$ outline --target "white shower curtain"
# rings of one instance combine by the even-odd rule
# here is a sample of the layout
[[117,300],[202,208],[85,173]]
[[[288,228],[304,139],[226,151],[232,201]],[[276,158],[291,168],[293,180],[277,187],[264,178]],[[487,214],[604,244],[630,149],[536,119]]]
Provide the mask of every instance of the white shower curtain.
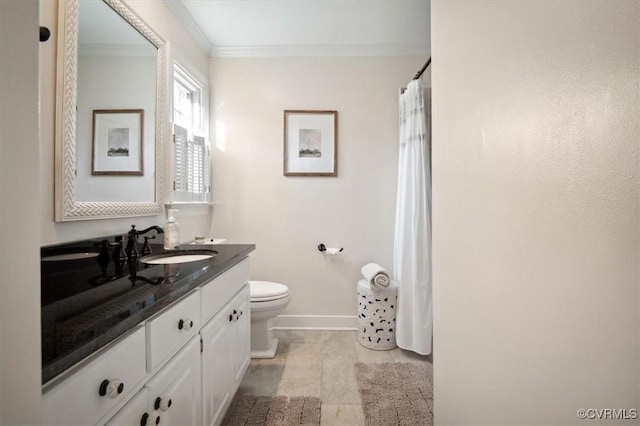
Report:
[[399,286],[396,326],[396,339],[399,347],[425,355],[430,354],[432,350],[432,294],[431,271],[431,205],[430,138],[427,122],[427,112],[425,98],[421,80],[412,80],[405,91],[400,97],[400,138],[398,184],[394,246],[394,274]]

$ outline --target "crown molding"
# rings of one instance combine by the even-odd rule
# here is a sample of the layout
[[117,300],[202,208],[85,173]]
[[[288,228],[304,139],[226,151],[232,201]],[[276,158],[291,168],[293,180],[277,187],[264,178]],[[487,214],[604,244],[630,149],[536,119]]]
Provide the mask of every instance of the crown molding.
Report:
[[212,46],[210,52],[210,56],[215,57],[316,57],[339,56],[410,56],[414,55],[429,56],[429,47],[425,45],[417,45],[365,44],[357,45],[337,44],[335,45],[292,45],[270,46]]
[[394,56],[429,55],[429,46],[425,44],[405,45],[383,44],[344,44],[322,45],[281,45],[259,46],[233,46],[213,45],[183,4],[181,0],[162,0],[184,28],[188,31],[200,47],[212,57],[316,57],[339,56]]
[[163,0],[164,3],[174,15],[178,21],[189,33],[200,47],[206,52],[210,52],[213,48],[213,46],[203,31],[184,6],[181,0]]

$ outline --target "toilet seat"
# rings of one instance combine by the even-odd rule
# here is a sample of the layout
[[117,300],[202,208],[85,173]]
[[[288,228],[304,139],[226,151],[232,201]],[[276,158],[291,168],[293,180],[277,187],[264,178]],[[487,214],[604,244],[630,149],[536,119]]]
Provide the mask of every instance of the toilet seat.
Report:
[[256,301],[252,300],[250,303],[250,307],[252,314],[252,318],[255,318],[256,314],[261,313],[271,312],[275,310],[281,310],[289,304],[291,296],[287,295],[282,298],[272,300],[268,301]]
[[250,299],[251,303],[258,302],[267,302],[287,298],[289,294],[289,290],[287,286],[277,283],[265,281],[249,281],[250,287]]

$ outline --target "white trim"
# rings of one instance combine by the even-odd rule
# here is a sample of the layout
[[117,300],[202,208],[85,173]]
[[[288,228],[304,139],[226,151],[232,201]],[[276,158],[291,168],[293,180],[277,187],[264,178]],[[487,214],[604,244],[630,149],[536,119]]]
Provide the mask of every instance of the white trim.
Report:
[[186,29],[196,42],[206,53],[213,49],[213,46],[204,32],[184,6],[180,0],[163,0],[164,3],[172,13],[180,24]]
[[308,315],[280,315],[273,319],[273,329],[302,330],[358,330],[358,323],[357,316]]
[[208,201],[209,202],[201,201],[169,201],[165,203],[166,208],[172,208],[172,206],[199,206],[212,207],[214,204],[214,202]]
[[168,44],[157,34],[122,0],[104,0],[111,8],[157,48],[156,101],[155,126],[155,198],[153,202],[82,202],[76,200],[76,132],[78,36],[78,0],[59,0],[58,39],[57,49],[58,55],[57,65],[55,129],[54,190],[55,222],[81,220],[160,215],[163,211],[162,206],[165,194],[164,179],[165,166],[164,148],[166,144],[167,102]]
[[430,54],[428,46],[423,44],[409,45],[395,45],[391,44],[367,45],[348,45],[297,45],[265,46],[212,46],[210,52],[210,56],[215,57],[305,57],[348,56],[409,56],[413,55],[426,56]]
[[[174,59],[172,70],[173,81],[172,88],[178,83],[193,94],[197,92],[199,99],[198,103],[199,109],[199,129],[187,127],[188,138],[192,143],[198,138],[203,138],[204,156],[203,170],[205,187],[203,192],[188,192],[188,190],[177,190],[175,186],[176,176],[176,147],[172,145],[171,156],[171,178],[172,184],[170,188],[168,204],[184,203],[211,206],[211,143],[206,137],[209,133],[209,89],[208,80],[183,64],[180,60]],[[174,105],[175,94],[172,89],[171,108],[172,123],[175,127]],[[178,126],[183,126],[187,123],[182,123]]]

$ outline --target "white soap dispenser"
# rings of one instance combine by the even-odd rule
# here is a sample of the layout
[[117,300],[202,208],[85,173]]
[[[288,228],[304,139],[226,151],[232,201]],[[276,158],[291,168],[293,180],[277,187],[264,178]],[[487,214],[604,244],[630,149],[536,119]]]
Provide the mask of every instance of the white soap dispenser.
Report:
[[167,222],[164,226],[164,250],[178,250],[180,243],[180,229],[179,224],[175,221],[174,212],[179,210],[169,209],[167,211],[168,217]]

